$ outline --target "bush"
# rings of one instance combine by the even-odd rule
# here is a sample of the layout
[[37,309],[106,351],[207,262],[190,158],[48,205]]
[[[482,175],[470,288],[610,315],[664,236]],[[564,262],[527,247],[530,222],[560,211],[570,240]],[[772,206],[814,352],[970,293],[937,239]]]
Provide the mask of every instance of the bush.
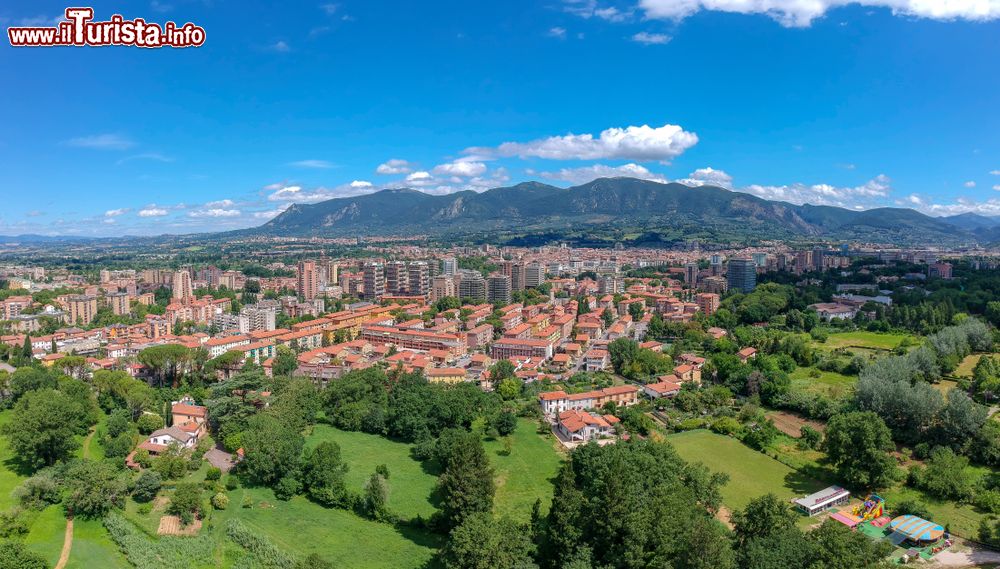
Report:
[[14,492],[14,496],[22,506],[32,509],[42,509],[48,505],[59,503],[61,499],[61,486],[52,469],[46,469],[38,472],[33,476],[24,481]]
[[390,478],[390,472],[388,466],[385,464],[380,464],[376,467],[375,472],[380,475],[387,480]]
[[996,489],[980,491],[975,498],[975,505],[980,509],[989,514],[1000,514],[1000,490]]
[[280,479],[273,489],[276,497],[280,500],[287,501],[296,495],[301,491],[301,484],[298,479],[291,476],[286,476]]
[[705,425],[705,421],[699,418],[691,418],[683,421],[677,425],[678,430],[685,431],[703,428]]
[[926,504],[918,500],[910,499],[904,499],[897,503],[893,509],[894,515],[905,515],[907,514],[926,519],[931,519],[930,513]]
[[12,569],[46,569],[48,564],[44,557],[32,551],[19,541],[9,540],[2,540],[0,543],[0,559],[3,563],[2,567],[8,567]]
[[239,486],[239,482],[237,477],[232,475],[228,475],[226,479],[225,486],[226,490],[231,491],[237,489]]
[[249,494],[244,494],[243,498],[241,502],[241,507],[245,509],[249,509],[253,507],[253,502]]
[[30,528],[20,510],[16,508],[13,508],[4,512],[0,513],[0,538],[10,538],[19,537],[27,534]]
[[818,448],[822,440],[822,433],[808,425],[803,425],[800,429],[800,444],[804,447],[810,449],[814,449]]
[[217,510],[224,510],[228,507],[229,503],[229,497],[223,492],[219,492],[214,495],[211,500],[211,505]]
[[710,427],[713,432],[730,436],[734,435],[741,429],[741,425],[739,421],[733,417],[722,417],[715,420]]
[[137,508],[137,513],[144,515],[149,514],[152,510],[152,503],[150,502],[140,504]]
[[220,468],[216,467],[210,467],[207,471],[205,476],[205,480],[212,481],[216,481],[220,480],[222,472]]
[[138,502],[147,502],[153,499],[160,490],[162,483],[160,475],[156,471],[145,470],[136,481],[132,493],[133,498]]

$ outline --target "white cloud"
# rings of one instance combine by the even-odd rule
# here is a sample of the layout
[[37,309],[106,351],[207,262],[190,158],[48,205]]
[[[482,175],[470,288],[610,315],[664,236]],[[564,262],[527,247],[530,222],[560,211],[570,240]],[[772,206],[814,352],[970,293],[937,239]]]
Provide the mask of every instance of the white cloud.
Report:
[[628,9],[624,10],[614,6],[600,6],[596,0],[564,0],[564,11],[586,19],[592,18],[596,18],[611,22],[619,23],[631,19],[634,13],[634,9]]
[[690,174],[687,179],[680,180],[678,181],[690,186],[697,186],[708,185],[721,187],[731,189],[733,178],[729,174],[724,171],[714,169],[710,167],[704,167],[696,170]]
[[340,5],[331,3],[327,3],[320,6],[321,9],[328,15],[334,15],[337,11]]
[[996,170],[993,170],[989,172],[991,175],[1000,176],[1000,169]]
[[109,210],[103,214],[107,217],[115,217],[123,215],[131,211],[131,208],[121,208],[117,209]]
[[290,46],[286,41],[280,40],[268,46],[269,50],[280,53],[286,53],[292,51]]
[[644,32],[639,32],[633,35],[631,39],[636,42],[646,45],[660,45],[668,43],[671,39],[668,35],[660,33],[653,33],[642,31]]
[[820,0],[640,0],[639,5],[649,19],[681,20],[702,10],[746,14],[763,14],[788,27],[809,27],[814,20],[823,16],[832,9],[848,5],[888,8],[895,15],[915,17],[946,21],[955,20],[987,21],[1000,18],[1000,2],[992,0]]
[[169,212],[166,209],[153,205],[142,209],[138,213],[138,217],[160,217],[168,215]]
[[586,160],[613,159],[668,162],[699,142],[697,135],[676,125],[667,124],[655,128],[647,125],[605,129],[596,139],[592,134],[556,136],[525,142],[506,142],[495,148],[485,147],[474,147],[464,150],[466,154],[489,156],[554,159],[559,160]]
[[1000,185],[994,185],[993,188],[993,190],[998,191],[1000,191]]
[[553,37],[560,39],[564,39],[566,36],[566,29],[561,27],[553,27],[548,30],[547,35]]
[[668,180],[664,176],[652,172],[645,167],[634,163],[629,163],[618,166],[610,166],[602,164],[595,164],[588,166],[576,168],[564,168],[557,171],[541,172],[537,175],[547,179],[558,180],[574,184],[582,184],[598,178],[617,177],[630,177],[666,183]]
[[888,197],[891,191],[891,179],[882,174],[860,186],[850,187],[840,187],[827,184],[816,184],[808,185],[800,183],[779,186],[749,185],[738,190],[753,194],[766,199],[782,201],[797,204],[830,205],[834,206],[861,209],[867,206],[875,206],[877,201]]
[[301,203],[313,203],[341,197],[348,197],[368,193],[375,188],[369,181],[356,180],[349,183],[340,185],[332,188],[320,187],[305,189],[297,185],[271,185],[264,188],[271,192],[267,197],[267,201],[278,202]]
[[134,142],[126,137],[118,134],[107,133],[74,138],[65,141],[66,145],[83,148],[98,149],[123,150],[134,146]]
[[307,159],[292,162],[288,165],[296,167],[314,169],[329,169],[335,167],[335,165],[329,161],[316,159]]
[[120,159],[115,164],[119,165],[136,160],[148,160],[167,163],[173,162],[174,158],[155,152],[148,153],[144,153],[130,156]]
[[231,207],[235,205],[234,201],[230,199],[225,199],[221,200],[213,201],[205,203],[205,207],[210,208],[227,208]]
[[406,174],[412,172],[412,164],[405,160],[393,158],[387,161],[376,168],[376,174],[391,175]]
[[409,183],[417,185],[430,183],[433,179],[430,173],[426,171],[417,171],[413,172],[406,176],[405,181]]
[[191,211],[188,214],[189,217],[198,218],[226,218],[237,217],[241,215],[241,211],[237,209],[211,208],[203,209]]
[[438,165],[433,170],[433,174],[468,177],[479,176],[486,172],[487,168],[483,162],[472,160],[464,160],[460,159],[452,162]]
[[962,185],[967,188],[972,188],[976,187],[976,182],[974,181],[967,181]]

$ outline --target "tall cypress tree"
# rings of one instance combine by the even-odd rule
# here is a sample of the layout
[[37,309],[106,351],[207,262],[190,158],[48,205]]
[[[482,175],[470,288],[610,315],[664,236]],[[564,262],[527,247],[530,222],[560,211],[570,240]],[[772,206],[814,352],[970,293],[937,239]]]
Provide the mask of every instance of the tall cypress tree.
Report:
[[472,434],[460,438],[452,449],[451,454],[447,461],[447,466],[439,481],[442,497],[442,517],[444,525],[449,530],[459,525],[472,514],[479,512],[488,513],[492,511],[495,490],[494,473],[479,436]]

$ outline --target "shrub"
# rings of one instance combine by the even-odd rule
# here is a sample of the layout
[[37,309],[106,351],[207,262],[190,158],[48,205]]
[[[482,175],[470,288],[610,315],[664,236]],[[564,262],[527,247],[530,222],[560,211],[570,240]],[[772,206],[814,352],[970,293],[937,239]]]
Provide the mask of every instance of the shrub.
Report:
[[241,502],[241,508],[249,509],[253,507],[253,503],[251,498],[249,494],[244,494],[243,498]]
[[379,464],[375,470],[376,473],[381,475],[384,479],[388,480],[390,477],[390,472],[388,466],[385,464]]
[[814,449],[818,448],[822,440],[822,433],[808,425],[803,425],[800,429],[800,443],[804,448]]
[[48,505],[58,503],[61,499],[61,486],[52,469],[46,469],[38,472],[33,476],[24,481],[14,492],[14,496],[23,507],[34,509],[42,509]]
[[705,421],[699,418],[691,418],[685,420],[678,424],[677,428],[682,431],[686,431],[691,430],[702,428],[705,426]]
[[205,480],[216,481],[220,480],[222,472],[220,468],[216,467],[210,467],[206,473]]
[[202,500],[202,489],[198,484],[186,482],[177,484],[175,491],[171,497],[167,512],[178,516],[184,525],[190,524],[194,520],[194,516],[200,512]]
[[4,512],[0,513],[0,538],[10,538],[22,536],[28,533],[29,529],[27,522],[19,509],[13,508]]
[[226,490],[232,491],[239,487],[239,482],[237,477],[232,475],[228,475],[226,479],[225,486]]
[[740,430],[741,426],[738,420],[733,417],[722,417],[715,420],[711,425],[711,430],[717,433],[732,436]]
[[904,515],[908,514],[925,519],[932,519],[926,504],[914,499],[905,499],[898,502],[893,509],[893,512],[897,515]]
[[301,491],[301,484],[298,479],[291,476],[285,476],[275,485],[274,490],[275,496],[280,500],[286,501],[289,500]]
[[223,492],[219,492],[214,495],[211,500],[211,505],[217,510],[224,510],[228,507],[229,503],[229,497]]

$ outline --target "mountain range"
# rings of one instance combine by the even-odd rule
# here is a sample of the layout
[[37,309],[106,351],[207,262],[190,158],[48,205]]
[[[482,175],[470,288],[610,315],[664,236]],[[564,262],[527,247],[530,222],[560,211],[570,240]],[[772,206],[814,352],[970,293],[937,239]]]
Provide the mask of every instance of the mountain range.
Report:
[[433,236],[502,234],[508,236],[543,235],[572,237],[595,233],[619,240],[640,235],[640,240],[669,241],[697,238],[724,240],[737,239],[836,239],[905,244],[954,244],[1000,240],[1000,219],[971,214],[935,218],[907,208],[879,208],[859,211],[830,206],[798,205],[765,199],[749,194],[712,186],[693,186],[628,178],[601,178],[575,187],[561,188],[532,181],[482,192],[465,191],[438,196],[411,189],[390,189],[360,196],[337,198],[313,204],[295,204],[262,226],[244,232],[276,236],[423,235]]

